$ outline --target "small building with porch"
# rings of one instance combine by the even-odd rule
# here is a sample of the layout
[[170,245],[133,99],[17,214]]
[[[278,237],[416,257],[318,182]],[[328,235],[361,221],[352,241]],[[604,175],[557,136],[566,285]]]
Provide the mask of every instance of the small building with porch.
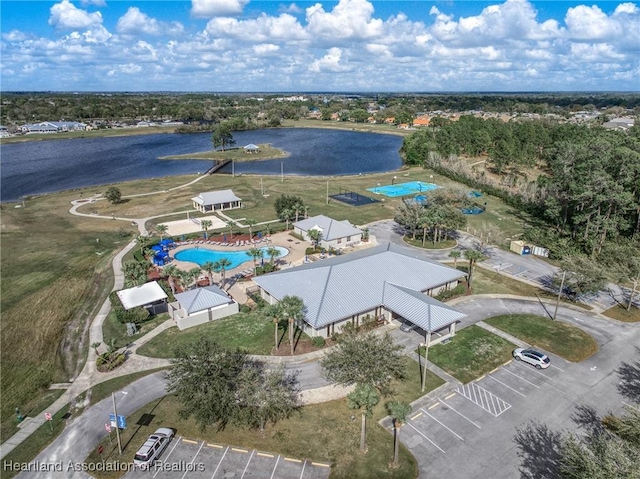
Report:
[[[437,293],[453,288],[467,275],[456,269],[426,259],[420,254],[404,247],[388,243],[379,246],[276,272],[254,278],[254,282],[260,287],[260,296],[270,304],[275,304],[287,295],[300,297],[305,304],[304,318],[297,326],[311,337],[327,337],[340,332],[346,324],[358,326],[365,321],[374,319],[382,323],[389,323],[395,320],[413,323],[423,330],[427,336],[426,341],[435,344],[454,335],[457,322],[466,315],[433,298]],[[436,340],[430,340],[434,333]]]
[[243,147],[245,153],[251,154],[260,152],[259,151],[259,147],[257,145],[253,144],[249,144]]
[[192,199],[194,209],[204,213],[212,211],[233,209],[242,207],[242,199],[236,196],[231,189],[222,190],[202,193]]
[[156,281],[152,281],[139,286],[121,290],[116,293],[125,310],[129,310],[138,307],[143,307],[148,310],[150,314],[156,315],[162,313],[167,312],[167,304],[166,300],[168,296],[162,288]]
[[175,294],[176,301],[169,304],[168,309],[169,315],[176,323],[179,329],[181,330],[222,318],[238,313],[239,309],[238,304],[226,293],[217,286],[213,285],[182,292]]
[[354,226],[347,220],[339,221],[323,215],[318,215],[293,223],[294,233],[299,234],[305,241],[314,242],[309,235],[310,230],[317,230],[321,233],[319,246],[326,249],[339,249],[360,243],[362,239],[362,231]]

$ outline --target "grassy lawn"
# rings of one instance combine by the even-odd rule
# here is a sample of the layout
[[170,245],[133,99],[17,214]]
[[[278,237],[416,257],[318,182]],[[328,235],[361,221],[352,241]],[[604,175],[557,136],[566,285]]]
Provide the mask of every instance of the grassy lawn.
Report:
[[420,248],[429,249],[446,249],[453,248],[457,245],[457,241],[453,239],[443,240],[433,244],[433,242],[428,239],[423,246],[422,240],[420,236],[416,236],[414,241],[411,236],[408,235],[403,238],[404,242],[412,246]]
[[558,355],[572,362],[579,362],[588,358],[597,352],[598,346],[596,342],[589,334],[574,326],[558,321],[554,321],[546,317],[529,314],[513,314],[497,316],[484,321],[489,324],[510,334],[515,337],[532,345]]
[[515,345],[475,325],[459,330],[448,344],[438,344],[429,349],[429,360],[462,382],[467,383],[493,370],[511,359]]
[[[50,424],[47,422],[40,427],[28,438],[7,455],[3,460],[22,463],[31,461],[59,435],[65,429],[67,418],[62,417],[71,412],[70,420],[82,413],[78,410],[71,411],[68,403],[67,405],[54,415]],[[99,384],[93,387],[91,392],[90,406],[109,396],[111,392],[119,390],[134,381],[142,377],[157,371],[157,369],[132,374],[113,379]],[[15,477],[16,473],[3,470],[1,476],[5,478]],[[62,390],[51,391],[57,393],[56,398],[60,396],[64,391]]]
[[602,314],[613,319],[624,322],[640,322],[640,308],[632,307],[630,311],[627,311],[626,306],[618,304],[603,312]]
[[126,326],[118,321],[112,310],[102,325],[103,337],[105,345],[110,345],[111,341],[115,339],[115,348],[121,348],[133,342],[137,339],[143,336],[170,318],[167,312],[153,317],[138,326],[138,333],[132,336],[127,335]]
[[266,159],[281,158],[289,156],[289,154],[283,150],[273,147],[268,144],[260,144],[258,152],[249,154],[245,152],[242,147],[229,149],[222,151],[213,151],[213,150],[194,153],[159,157],[160,160],[169,160],[194,159],[199,160],[203,159],[218,160],[231,159],[235,161],[250,161]]
[[[395,399],[411,402],[420,396],[420,376],[417,363],[405,357],[407,379],[395,384],[395,396],[384,399],[375,409],[373,417],[368,420],[367,444],[369,449],[366,455],[358,453],[360,424],[359,414],[354,422],[350,418],[354,411],[348,408],[345,399],[305,407],[291,418],[266,427],[264,438],[258,431],[229,427],[222,431],[211,428],[202,431],[193,419],[183,420],[178,417],[179,404],[175,396],[169,396],[151,403],[129,417],[128,422],[131,426],[121,435],[124,448],[122,460],[129,461],[147,436],[161,426],[177,428],[177,434],[188,438],[281,454],[300,459],[309,459],[332,464],[331,478],[358,479],[382,478],[411,479],[417,477],[417,463],[405,447],[401,448],[401,467],[391,471],[388,466],[393,454],[393,436],[378,425],[377,421],[386,415],[383,403]],[[106,438],[102,442],[106,461],[117,460],[117,446]],[[149,426],[135,426],[143,413],[153,414],[154,418]],[[427,392],[444,383],[439,377],[429,374]],[[94,452],[87,458],[87,462],[97,462],[101,459]],[[114,478],[119,476],[115,474],[99,474],[98,478]]]
[[257,312],[241,313],[219,320],[210,322],[181,331],[177,327],[166,330],[139,348],[137,352],[142,355],[161,358],[171,358],[175,347],[193,342],[203,335],[211,335],[227,348],[232,349],[238,348],[251,354],[258,354],[263,355],[270,354],[274,346],[274,326],[273,322],[264,318]]

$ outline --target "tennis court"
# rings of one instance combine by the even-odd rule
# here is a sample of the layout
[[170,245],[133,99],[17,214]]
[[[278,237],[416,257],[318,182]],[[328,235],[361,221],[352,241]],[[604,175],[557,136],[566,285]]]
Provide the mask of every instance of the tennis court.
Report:
[[414,195],[441,188],[437,185],[432,183],[426,183],[419,181],[415,181],[411,182],[403,183],[392,185],[377,186],[372,188],[368,188],[367,191],[373,192],[375,194],[379,194],[390,197],[394,197]]
[[355,192],[341,189],[338,194],[328,196],[333,199],[337,200],[352,206],[359,206],[368,205],[380,202],[380,200],[375,199]]

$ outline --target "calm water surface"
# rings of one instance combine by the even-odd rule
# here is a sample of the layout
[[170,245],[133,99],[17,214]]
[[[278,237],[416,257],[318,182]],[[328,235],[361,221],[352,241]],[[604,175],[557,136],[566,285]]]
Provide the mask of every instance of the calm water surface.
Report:
[[[213,164],[209,161],[157,160],[160,156],[199,152],[211,149],[211,133],[196,134],[158,134],[138,136],[40,141],[0,145],[1,177],[0,200],[13,201],[24,195],[38,194],[96,185],[101,185],[131,180],[204,172]],[[271,175],[279,175],[282,165],[285,175],[343,175],[391,171],[401,167],[401,159],[398,152],[403,140],[400,136],[325,129],[268,129],[233,133],[237,145],[268,143],[291,153],[289,158],[236,163],[234,172]],[[231,173],[231,164],[221,171]]]

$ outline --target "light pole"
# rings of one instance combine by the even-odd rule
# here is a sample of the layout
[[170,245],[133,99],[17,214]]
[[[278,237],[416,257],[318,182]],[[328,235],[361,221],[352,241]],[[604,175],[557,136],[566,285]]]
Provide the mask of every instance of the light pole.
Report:
[[[118,424],[118,416],[116,406],[115,394],[116,393],[112,392],[112,398],[113,408],[115,420],[115,424],[117,440],[119,453],[121,456],[122,452],[122,448]],[[129,393],[123,391],[121,392],[125,395]]]
[[379,183],[378,182],[374,192],[377,194],[378,192],[378,188],[382,185]]
[[281,183],[285,182],[284,181],[283,165],[283,161],[281,161]]
[[422,381],[421,392],[424,392],[426,387],[427,368],[428,356],[428,352],[430,344],[430,340],[431,332],[427,331],[425,336],[425,354],[423,366],[423,374]]
[[553,320],[556,320],[556,317],[559,305],[560,300],[564,285],[566,273],[566,271],[563,271],[563,274],[560,287],[554,312],[553,316]]
[[392,185],[394,185],[397,178],[397,176],[394,176],[392,179]]

